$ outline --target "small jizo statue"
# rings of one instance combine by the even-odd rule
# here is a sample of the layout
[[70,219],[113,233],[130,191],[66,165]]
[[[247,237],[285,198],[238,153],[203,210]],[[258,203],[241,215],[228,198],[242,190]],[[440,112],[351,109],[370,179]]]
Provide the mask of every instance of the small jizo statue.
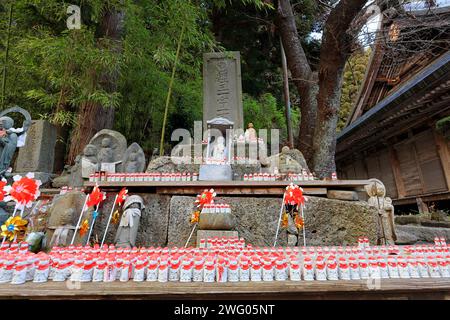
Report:
[[139,195],[133,195],[128,197],[125,201],[124,206],[124,211],[122,217],[120,221],[115,240],[116,247],[129,248],[134,247],[136,241],[140,218],[142,212],[145,208],[143,200]]
[[216,141],[216,142],[213,147],[212,152],[212,158],[216,160],[224,160],[226,155],[226,149],[225,142],[225,138],[221,136],[219,136]]
[[49,245],[50,247],[57,246],[64,246],[68,245],[75,229],[75,227],[72,223],[73,217],[76,213],[74,208],[68,208],[59,213],[58,226],[49,226],[49,228],[55,229],[50,241]]
[[379,244],[394,245],[397,238],[395,233],[394,220],[394,207],[391,198],[386,197],[386,190],[384,184],[380,180],[376,179],[369,179],[370,183],[364,187],[369,197],[368,202],[370,206],[377,208],[379,215],[379,222],[381,234],[379,238]]
[[18,143],[18,136],[15,132],[11,131],[11,130],[14,125],[14,120],[9,117],[5,116],[0,118],[0,170],[2,173],[8,169],[9,167]]
[[98,158],[99,162],[108,163],[112,163],[114,160],[114,156],[110,138],[106,137],[102,139],[101,143],[101,147],[98,154]]
[[244,135],[245,137],[245,141],[247,142],[256,141],[257,139],[257,133],[255,129],[254,128],[253,123],[249,123]]

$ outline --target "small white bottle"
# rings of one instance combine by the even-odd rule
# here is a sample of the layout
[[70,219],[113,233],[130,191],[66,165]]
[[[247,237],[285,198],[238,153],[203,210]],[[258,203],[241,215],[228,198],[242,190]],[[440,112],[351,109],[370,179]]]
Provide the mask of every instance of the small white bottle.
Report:
[[262,269],[260,261],[256,259],[255,258],[252,262],[252,265],[250,271],[250,277],[251,281],[257,282],[262,281]]

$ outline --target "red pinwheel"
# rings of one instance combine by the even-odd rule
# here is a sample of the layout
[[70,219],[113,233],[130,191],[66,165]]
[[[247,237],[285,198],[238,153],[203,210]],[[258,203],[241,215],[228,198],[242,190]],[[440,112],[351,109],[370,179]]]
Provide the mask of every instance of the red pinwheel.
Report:
[[198,207],[202,208],[205,204],[210,204],[214,203],[214,198],[216,195],[216,194],[213,189],[208,190],[206,188],[200,195],[197,195],[197,199],[195,201]]
[[100,204],[106,197],[104,193],[100,191],[99,187],[97,186],[95,186],[92,191],[90,195],[89,193],[88,199],[86,203],[87,207],[92,207]]
[[6,193],[6,191],[4,189],[7,183],[8,182],[4,179],[3,179],[1,180],[0,181],[0,201],[3,201],[5,197]]
[[303,195],[303,189],[298,186],[291,183],[286,189],[284,196],[284,201],[286,205],[304,205],[305,200],[306,200],[304,196]]
[[122,188],[122,189],[119,193],[117,198],[115,204],[119,206],[125,201],[128,195],[128,190],[126,188]]
[[41,180],[34,180],[34,173],[29,173],[23,177],[19,175],[13,176],[14,183],[10,186],[3,187],[3,190],[10,194],[3,200],[8,201],[12,200],[16,202],[16,207],[29,207],[33,204],[31,203],[38,198],[40,194],[39,188],[41,184]]

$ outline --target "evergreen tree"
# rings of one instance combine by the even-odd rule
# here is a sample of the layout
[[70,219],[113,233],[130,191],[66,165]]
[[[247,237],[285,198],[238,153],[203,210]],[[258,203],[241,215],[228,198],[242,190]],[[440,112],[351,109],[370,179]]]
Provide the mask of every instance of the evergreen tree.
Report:
[[357,98],[360,87],[363,81],[368,64],[371,52],[370,48],[356,52],[350,57],[345,66],[343,78],[343,81],[341,97],[341,105],[339,111],[339,118],[337,126],[337,132],[341,131],[345,126],[348,117]]

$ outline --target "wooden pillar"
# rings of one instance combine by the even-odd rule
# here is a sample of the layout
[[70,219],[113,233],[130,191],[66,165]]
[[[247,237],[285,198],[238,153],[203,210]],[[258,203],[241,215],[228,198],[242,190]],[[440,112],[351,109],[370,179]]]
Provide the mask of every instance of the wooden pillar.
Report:
[[420,198],[416,198],[416,202],[418,207],[419,213],[422,213],[429,214],[429,210],[428,205],[424,202],[423,202],[422,198],[418,197]]
[[406,193],[400,169],[400,166],[396,150],[391,146],[389,149],[390,161],[394,178],[395,183],[396,185],[398,198],[402,198],[406,196]]
[[445,177],[445,178],[447,185],[447,189],[450,190],[450,151],[448,145],[448,144],[443,136],[442,136],[434,130],[433,130],[437,148],[441,163]]

